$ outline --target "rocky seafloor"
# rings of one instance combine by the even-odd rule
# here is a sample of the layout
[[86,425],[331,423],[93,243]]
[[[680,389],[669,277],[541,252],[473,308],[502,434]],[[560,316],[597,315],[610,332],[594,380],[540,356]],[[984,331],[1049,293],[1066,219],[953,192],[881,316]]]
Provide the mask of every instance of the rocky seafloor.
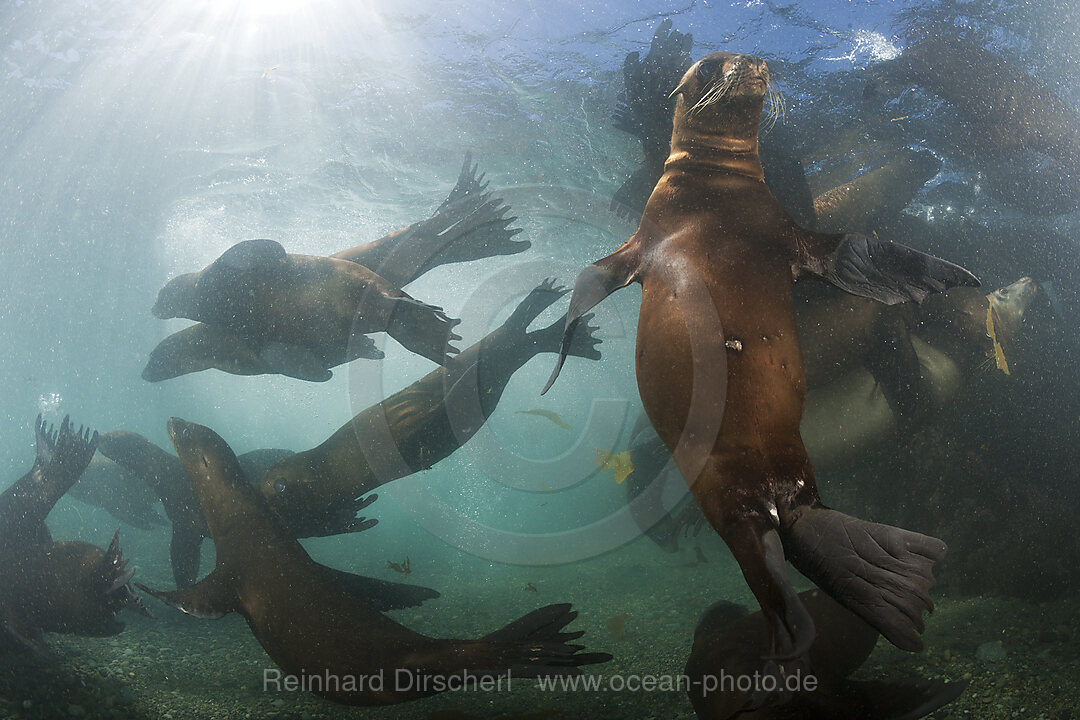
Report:
[[[158,619],[131,618],[123,634],[110,638],[47,637],[55,657],[40,659],[21,653],[0,658],[0,717],[25,719],[82,718],[212,718],[224,720],[257,718],[304,719],[361,718],[460,720],[471,718],[693,718],[689,702],[682,692],[542,692],[532,680],[514,680],[512,693],[458,692],[385,708],[355,708],[336,705],[305,692],[263,691],[263,670],[274,667],[238,615],[210,621],[186,617],[150,600]],[[680,567],[687,558],[652,551],[611,554],[569,567],[541,568],[471,567],[470,583],[437,583],[420,576],[409,580],[439,586],[444,597],[393,616],[408,626],[432,635],[474,637],[489,632],[528,610],[550,602],[573,602],[580,613],[572,628],[587,630],[583,641],[591,649],[610,651],[616,659],[589,671],[605,675],[679,675],[688,654],[698,616],[712,601],[723,598],[751,604],[752,599],[721,546],[707,544],[708,565]],[[1080,697],[1080,602],[1056,601],[1038,604],[996,597],[939,597],[925,634],[927,650],[918,654],[903,653],[882,641],[857,677],[868,679],[904,676],[934,677],[970,683],[960,699],[934,716],[940,718],[1068,720],[1080,716],[1075,700]],[[444,566],[439,571],[452,578],[462,569]]]

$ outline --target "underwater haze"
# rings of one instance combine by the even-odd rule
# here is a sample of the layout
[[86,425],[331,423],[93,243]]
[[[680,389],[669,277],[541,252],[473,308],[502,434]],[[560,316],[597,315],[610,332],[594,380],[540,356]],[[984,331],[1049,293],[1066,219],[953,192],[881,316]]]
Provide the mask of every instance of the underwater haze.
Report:
[[[1063,2],[711,1],[452,3],[441,0],[116,0],[112,2],[0,1],[0,411],[0,465],[9,486],[35,463],[35,418],[139,434],[172,453],[166,421],[174,415],[213,429],[236,451],[314,449],[356,415],[439,367],[383,333],[371,335],[386,357],[341,363],[327,382],[206,370],[154,383],[141,377],[155,345],[192,322],[153,316],[158,293],[172,278],[203,269],[240,241],[269,238],[294,254],[329,257],[429,217],[453,189],[467,152],[509,210],[527,250],[436,267],[404,290],[457,319],[462,350],[502,325],[531,290],[549,277],[568,289],[581,269],[618,249],[636,230],[642,212],[619,191],[643,164],[642,142],[614,120],[628,93],[624,63],[631,52],[645,60],[661,22],[692,37],[691,61],[716,51],[757,55],[767,63],[778,95],[762,125],[762,146],[799,169],[798,188],[822,231],[864,233],[949,259],[981,278],[978,310],[905,315],[903,340],[915,348],[920,389],[901,381],[899,401],[873,370],[810,384],[802,431],[826,506],[941,538],[950,548],[938,567],[922,653],[907,653],[881,639],[855,679],[919,678],[966,685],[963,694],[933,717],[1068,719],[1080,694],[1080,551],[1073,511],[1080,502],[1080,124],[1080,6]],[[681,675],[702,613],[721,599],[757,610],[757,602],[727,547],[669,471],[655,512],[644,525],[627,504],[645,479],[634,349],[641,290],[635,286],[594,308],[601,360],[570,357],[550,393],[539,394],[557,360],[552,344],[515,371],[490,418],[449,457],[378,488],[378,500],[359,511],[379,524],[362,532],[302,539],[314,560],[351,573],[434,588],[442,596],[389,615],[431,637],[478,638],[543,605],[573,602],[583,646],[615,659],[583,669],[607,682],[598,690],[544,689],[524,678],[503,692],[451,692],[387,708],[347,707],[306,692],[265,688],[263,671],[276,666],[238,614],[199,620],[144,596],[156,619],[123,612],[124,631],[108,637],[47,633],[48,659],[0,649],[0,717],[11,718],[678,718],[697,716],[685,691],[618,686],[608,679]],[[71,492],[47,516],[52,538],[107,546],[116,529],[137,581],[152,588],[175,588],[169,516],[151,492],[155,521],[143,527],[106,509],[109,502],[134,505],[131,488],[105,503]],[[915,64],[914,77],[897,71],[929,35],[995,59],[958,67],[955,54]],[[978,75],[1000,79],[1003,96],[969,102]],[[529,328],[545,328],[566,313],[568,295],[540,314]],[[200,579],[215,565],[210,539],[202,544]],[[802,221],[783,191],[765,164],[772,192]],[[813,584],[793,571],[796,590]]]

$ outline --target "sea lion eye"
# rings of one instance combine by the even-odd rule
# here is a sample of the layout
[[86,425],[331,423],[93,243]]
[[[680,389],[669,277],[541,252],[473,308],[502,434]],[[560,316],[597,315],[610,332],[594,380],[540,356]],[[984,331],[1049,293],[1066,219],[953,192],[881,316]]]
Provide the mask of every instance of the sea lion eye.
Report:
[[697,71],[699,78],[706,81],[712,78],[720,64],[714,60],[704,60],[699,63]]

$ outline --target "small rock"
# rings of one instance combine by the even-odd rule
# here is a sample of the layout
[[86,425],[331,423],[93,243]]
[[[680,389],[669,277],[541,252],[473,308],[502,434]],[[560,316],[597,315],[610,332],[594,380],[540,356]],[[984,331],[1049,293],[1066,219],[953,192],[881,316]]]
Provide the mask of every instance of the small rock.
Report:
[[1006,652],[1001,641],[990,641],[980,644],[976,651],[975,656],[977,660],[985,662],[998,662],[1006,659]]
[[31,709],[33,704],[31,700],[27,699],[22,702],[22,708],[26,710],[27,710]]

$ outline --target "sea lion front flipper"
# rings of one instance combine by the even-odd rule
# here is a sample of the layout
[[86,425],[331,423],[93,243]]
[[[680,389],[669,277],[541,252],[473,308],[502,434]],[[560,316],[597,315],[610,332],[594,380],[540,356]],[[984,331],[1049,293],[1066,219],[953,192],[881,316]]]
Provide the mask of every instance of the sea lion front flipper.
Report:
[[436,590],[425,587],[382,580],[338,570],[324,566],[319,566],[329,577],[333,585],[354,596],[358,600],[366,603],[373,609],[381,612],[419,606],[426,600],[438,598],[442,595]]
[[174,579],[178,587],[183,588],[192,586],[198,574],[203,536],[196,530],[184,524],[174,522],[172,536],[170,544],[170,556]]
[[846,292],[879,301],[889,305],[910,301],[921,302],[931,293],[940,292],[955,286],[979,287],[979,279],[962,267],[903,245],[860,234],[832,235],[804,232],[797,242],[796,267],[819,275]]
[[919,357],[912,343],[908,324],[902,316],[895,314],[891,310],[878,316],[872,329],[873,344],[864,359],[863,364],[873,377],[897,419],[897,424],[903,429],[912,428],[922,420],[930,410],[931,397],[923,388],[923,373]]
[[259,353],[259,358],[270,372],[312,382],[324,382],[330,380],[333,374],[322,360],[308,347],[276,341],[272,341],[265,344]]
[[798,570],[836,600],[867,622],[898,648],[909,651],[919,651],[924,646],[919,634],[924,630],[922,612],[934,610],[929,592],[935,584],[932,574],[933,565],[944,557],[947,548],[941,540],[900,528],[864,521],[824,507],[799,506],[781,516],[781,530],[788,557]]
[[135,586],[142,591],[187,614],[203,619],[216,619],[236,610],[238,606],[234,577],[217,567],[212,573],[195,585],[172,591],[162,591],[154,590],[136,582]]
[[0,622],[0,632],[5,631],[20,644],[31,651],[40,658],[48,660],[54,659],[54,655],[45,642],[43,630],[39,627],[23,620],[12,612],[7,612]]
[[616,252],[586,267],[577,277],[568,311],[556,365],[541,395],[546,394],[557,378],[569,352],[573,334],[579,322],[587,312],[612,293],[628,285],[636,279],[639,266],[638,246],[633,238]]

